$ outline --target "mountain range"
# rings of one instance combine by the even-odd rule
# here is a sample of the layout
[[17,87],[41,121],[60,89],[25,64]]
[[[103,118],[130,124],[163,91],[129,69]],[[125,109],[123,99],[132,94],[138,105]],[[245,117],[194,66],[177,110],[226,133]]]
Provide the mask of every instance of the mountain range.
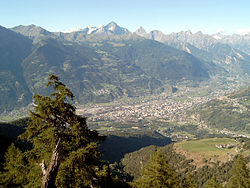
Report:
[[152,31],[148,34],[142,27],[135,31],[136,34],[143,37],[161,42],[165,44],[184,51],[193,55],[196,57],[205,61],[212,62],[222,67],[226,70],[231,73],[238,74],[238,73],[245,74],[249,74],[249,69],[250,39],[250,34],[242,35],[237,35],[235,34],[230,36],[226,35],[219,34],[211,35],[204,34],[200,31],[196,33],[192,33],[191,31],[184,31],[177,33],[172,33],[168,35],[156,30]]
[[48,76],[52,73],[57,74],[68,87],[73,91],[77,103],[82,104],[90,102],[97,103],[109,102],[124,97],[133,97],[144,96],[164,92],[169,89],[169,86],[186,81],[195,82],[199,82],[209,79],[211,75],[220,74],[228,76],[239,76],[248,79],[250,74],[249,35],[242,36],[234,35],[230,36],[216,35],[208,35],[198,32],[193,34],[189,31],[166,35],[159,31],[152,31],[148,34],[142,27],[133,33],[127,29],[119,26],[114,21],[104,26],[98,28],[89,26],[89,27],[68,33],[58,32],[50,32],[38,26],[33,25],[25,26],[19,26],[8,29],[0,26],[0,91],[0,112],[6,111],[29,104],[32,100],[32,95],[36,93],[47,94],[48,90],[44,87],[47,81]]

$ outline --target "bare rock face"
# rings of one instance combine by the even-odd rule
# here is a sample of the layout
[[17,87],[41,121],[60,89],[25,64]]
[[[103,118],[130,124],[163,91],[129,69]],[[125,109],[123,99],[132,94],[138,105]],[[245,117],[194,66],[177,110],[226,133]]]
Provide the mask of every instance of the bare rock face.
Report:
[[135,31],[135,32],[133,33],[137,35],[145,38],[150,39],[152,38],[150,34],[146,32],[144,28],[142,27],[141,27]]
[[122,27],[121,27],[114,22],[113,21],[108,24],[103,26],[102,26],[90,34],[111,34],[120,35],[129,34],[130,32],[130,31]]

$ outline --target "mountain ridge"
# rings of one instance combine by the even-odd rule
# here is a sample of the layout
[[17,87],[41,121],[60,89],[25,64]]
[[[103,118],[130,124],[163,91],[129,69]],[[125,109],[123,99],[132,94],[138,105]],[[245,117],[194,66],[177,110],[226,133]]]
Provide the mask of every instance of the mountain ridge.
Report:
[[[209,79],[210,75],[219,74],[248,77],[250,71],[249,67],[250,57],[239,50],[232,48],[230,45],[218,42],[213,36],[205,35],[201,32],[193,33],[189,31],[168,35],[156,30],[147,33],[142,27],[135,34],[113,22],[110,23],[99,28],[89,27],[85,30],[81,30],[68,33],[56,32],[50,32],[38,26],[33,25],[25,26],[19,26],[9,29],[2,27],[6,31],[22,38],[26,41],[29,41],[26,47],[20,51],[22,57],[19,61],[13,60],[18,65],[20,72],[24,85],[30,96],[37,92],[46,93],[42,87],[51,73],[58,74],[71,87],[76,95],[76,101],[81,104],[84,101],[97,103],[102,102],[109,102],[115,99],[125,97],[137,97],[143,95],[150,95],[154,93],[161,93],[167,88],[165,84],[173,84],[187,80],[194,82],[199,82],[203,80]],[[5,93],[5,98],[7,102],[8,96],[16,95],[20,98],[25,92],[14,94],[17,86],[6,84],[7,90],[12,90],[9,94]],[[6,83],[8,73],[4,72],[5,76],[0,77]],[[12,46],[2,49],[6,54]],[[5,104],[2,109],[9,108]],[[146,38],[137,34],[146,35]],[[22,51],[29,48],[28,52]],[[7,65],[2,61],[2,66]],[[0,35],[5,35],[1,31]],[[71,79],[67,81],[66,77]],[[201,46],[198,42],[202,42]],[[12,83],[16,83],[13,79]]]
[[[182,31],[177,33],[173,33],[166,35],[160,31],[154,30],[149,33],[143,32],[141,33],[136,31],[135,34],[138,34],[139,36],[158,41],[173,47],[187,52],[202,60],[212,62],[222,67],[226,70],[232,75],[237,75],[237,73],[244,74],[250,74],[250,57],[248,54],[249,45],[250,41],[250,35],[245,35],[246,43],[239,45],[240,38],[235,39],[235,43],[231,42],[230,37],[228,36],[224,36],[220,35],[220,40],[213,35],[204,34],[200,31],[193,33],[190,30],[186,31]],[[235,72],[233,67],[237,66],[237,71]],[[233,37],[238,36],[237,34]],[[243,49],[243,51],[240,50]]]
[[32,50],[32,41],[26,37],[13,31],[7,29],[3,27],[0,27],[0,42],[1,40],[0,51],[0,91],[1,106],[2,110],[9,107],[15,106],[19,107],[28,104],[31,99],[32,94],[29,90],[23,74],[23,68],[21,63],[25,58]]
[[[185,52],[169,47],[159,42],[142,38],[132,34],[119,34],[109,33],[102,36],[98,34],[87,37],[84,35],[76,35],[71,39],[65,40],[63,36],[44,30],[40,27],[32,25],[25,28],[24,26],[20,26],[14,29],[17,33],[7,29],[6,30],[29,41],[29,52],[22,54],[23,58],[16,62],[22,71],[19,71],[23,78],[25,85],[30,96],[36,93],[44,94],[48,93],[44,87],[50,73],[57,74],[73,91],[76,95],[76,102],[80,104],[91,102],[96,103],[109,102],[122,97],[137,97],[161,92],[165,90],[165,85],[171,83],[178,82],[184,80],[200,81],[209,78],[208,68],[200,60]],[[1,109],[8,110],[12,110],[15,105],[7,106],[0,98]],[[4,99],[7,101],[12,94],[16,93],[14,88],[14,92],[6,93]],[[116,26],[112,21],[106,29]],[[12,48],[12,45],[8,48],[3,48],[3,52]],[[8,91],[12,87],[17,88],[7,84]],[[18,94],[19,98],[24,94],[24,92]],[[23,50],[19,50],[21,54]]]

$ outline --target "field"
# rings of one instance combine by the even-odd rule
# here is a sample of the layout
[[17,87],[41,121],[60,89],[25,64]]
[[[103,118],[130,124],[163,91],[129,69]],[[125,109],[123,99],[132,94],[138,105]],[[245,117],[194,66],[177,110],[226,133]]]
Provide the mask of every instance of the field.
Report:
[[[176,143],[174,145],[176,152],[185,155],[188,159],[192,159],[194,160],[194,164],[199,167],[206,165],[210,165],[214,164],[218,162],[221,164],[222,163],[233,159],[235,155],[241,153],[244,155],[249,155],[250,153],[249,151],[243,151],[242,146],[242,144],[236,140],[232,138],[206,138],[206,139],[187,141]],[[224,147],[222,148],[218,148],[219,146]]]
[[207,139],[202,139],[200,140],[186,141],[175,144],[180,146],[185,150],[186,150],[190,152],[205,152],[210,151],[208,152],[222,153],[228,152],[228,151],[232,149],[223,149],[223,150],[216,147],[215,145],[222,144],[237,144],[234,139],[228,138],[211,138]]

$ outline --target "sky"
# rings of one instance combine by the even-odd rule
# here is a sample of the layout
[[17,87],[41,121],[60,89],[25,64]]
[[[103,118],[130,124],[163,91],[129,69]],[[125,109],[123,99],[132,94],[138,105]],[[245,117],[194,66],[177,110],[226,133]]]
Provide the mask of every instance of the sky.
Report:
[[133,32],[141,26],[148,32],[155,30],[159,30],[166,34],[182,31],[190,30],[193,32],[201,31],[208,34],[220,32],[224,34],[230,34],[234,33],[243,34],[250,31],[250,0],[0,0],[0,25],[4,27],[9,28],[20,25],[28,25],[32,24],[40,26],[49,31],[69,31],[78,28],[84,28],[88,26],[100,26],[105,25],[112,21],[116,22],[119,26],[124,27]]

